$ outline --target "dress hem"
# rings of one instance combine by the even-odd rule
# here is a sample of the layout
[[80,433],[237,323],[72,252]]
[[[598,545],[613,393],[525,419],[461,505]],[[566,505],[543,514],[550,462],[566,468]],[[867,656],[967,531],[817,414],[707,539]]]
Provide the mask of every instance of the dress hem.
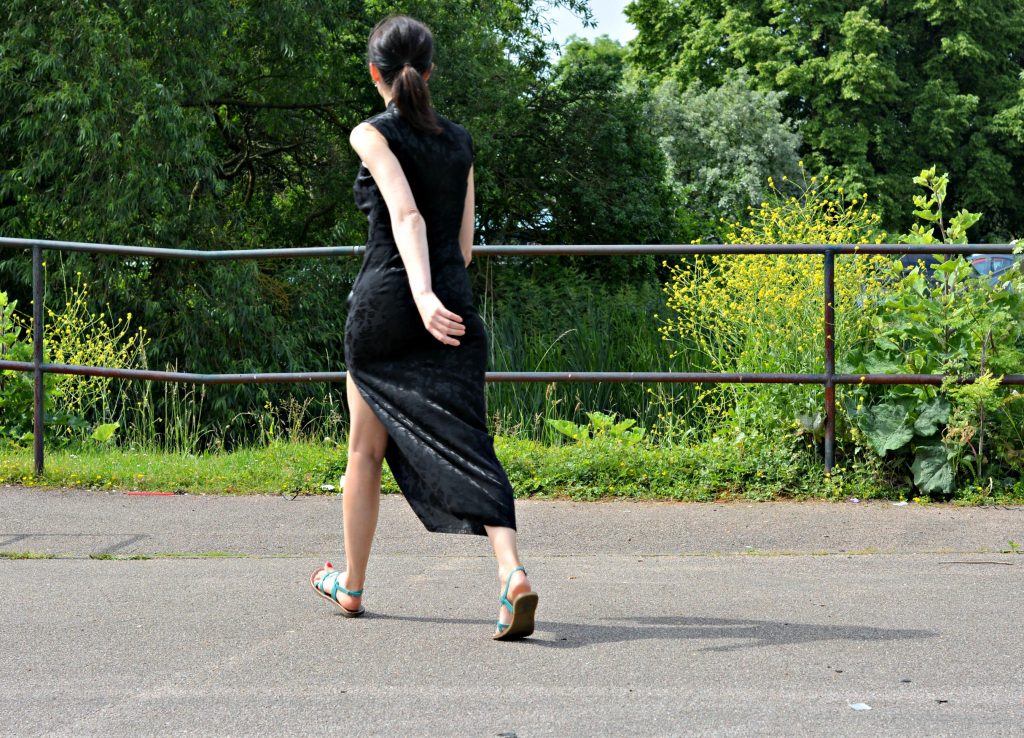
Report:
[[[430,527],[424,526],[429,533],[477,535],[482,536],[487,535],[484,523],[478,527],[474,525],[463,527]],[[508,527],[515,531],[515,526],[504,525],[500,524],[494,524],[494,527]]]
[[[428,526],[420,515],[416,513],[417,517],[428,532],[435,533],[486,536],[485,524],[494,527],[505,527],[517,531],[516,523],[478,523],[471,521],[466,521],[463,525],[447,526]],[[364,401],[385,428],[388,435],[388,443],[398,445],[388,428],[387,415],[380,408],[375,398],[364,387],[358,377],[358,369],[350,365],[347,368],[347,373]],[[399,487],[403,496],[409,501],[399,482]]]

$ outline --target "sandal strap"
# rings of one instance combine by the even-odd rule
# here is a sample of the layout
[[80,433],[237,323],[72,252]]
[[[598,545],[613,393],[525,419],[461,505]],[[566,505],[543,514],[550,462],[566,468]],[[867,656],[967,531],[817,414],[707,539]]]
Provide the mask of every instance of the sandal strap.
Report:
[[339,590],[352,597],[361,597],[363,593],[363,590],[351,591],[340,585],[340,576],[335,579],[335,581],[332,592],[332,598],[336,599],[336,595]]
[[335,570],[331,570],[320,579],[316,585],[318,589],[326,595],[327,578],[333,576],[333,585],[329,596],[336,601],[336,595],[339,590],[348,595],[354,597],[361,597],[363,594],[363,590],[353,591],[347,589],[340,584],[340,579],[342,572]]
[[520,566],[514,569],[509,573],[504,591],[500,598],[500,604],[504,605],[510,612],[514,612],[513,605],[507,596],[509,591],[512,577],[516,572],[522,571],[526,576],[526,571],[524,567]]
[[339,574],[336,570],[330,570],[321,577],[319,581],[315,583],[316,588],[326,595],[327,593],[325,587],[327,583],[328,577],[332,577],[332,575],[336,579]]

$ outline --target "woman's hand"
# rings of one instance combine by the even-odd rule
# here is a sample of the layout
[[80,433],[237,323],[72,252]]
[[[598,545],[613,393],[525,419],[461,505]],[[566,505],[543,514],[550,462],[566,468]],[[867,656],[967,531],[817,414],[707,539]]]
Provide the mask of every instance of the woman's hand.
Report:
[[454,346],[461,344],[454,336],[464,335],[466,330],[461,317],[445,308],[435,293],[431,291],[416,296],[415,301],[425,327],[431,335],[444,344]]

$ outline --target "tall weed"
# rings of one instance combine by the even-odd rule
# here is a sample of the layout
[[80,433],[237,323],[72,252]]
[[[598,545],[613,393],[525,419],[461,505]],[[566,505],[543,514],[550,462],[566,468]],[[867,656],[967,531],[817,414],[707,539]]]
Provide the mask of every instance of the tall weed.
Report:
[[[817,255],[751,255],[708,255],[685,259],[669,266],[670,277],[665,286],[667,314],[660,318],[659,332],[688,371],[798,373],[824,372],[823,310],[824,300],[823,258]],[[885,235],[879,229],[880,216],[868,205],[866,193],[849,195],[833,180],[804,175],[799,183],[769,181],[769,198],[750,211],[748,223],[725,223],[723,241],[738,244],[864,244],[883,241]],[[705,438],[723,432],[736,436],[791,429],[800,424],[821,427],[821,389],[813,385],[775,385],[714,384],[701,387],[696,402],[701,411],[689,413],[698,425],[694,432]],[[860,256],[837,258],[836,303],[840,336],[857,317],[856,306],[864,300],[864,287],[875,283],[871,276],[880,268],[881,260]]]
[[[0,371],[0,438],[6,443],[16,445],[30,443],[33,437],[33,418],[34,386],[31,374],[19,371]],[[16,312],[17,300],[10,300],[6,292],[0,290],[0,358],[10,361],[28,362],[32,360],[32,345],[25,329],[25,319]]]
[[[921,263],[908,269],[897,259],[879,276],[874,299],[866,300],[841,367],[847,373],[946,374],[944,386],[853,386],[843,392],[843,405],[854,442],[853,455],[870,451],[885,459],[897,474],[911,476],[915,487],[923,494],[949,494],[965,484],[990,490],[998,484],[1009,487],[1022,476],[1021,450],[1024,444],[1021,433],[1022,405],[1020,392],[1000,386],[1002,375],[1024,372],[1024,279],[1019,268],[1009,271],[993,284],[979,277],[966,258],[935,255],[930,264]],[[916,213],[922,221],[900,240],[915,244],[966,244],[968,230],[982,216],[963,210],[950,217],[944,210],[948,178],[931,167],[913,180],[926,191],[915,197]],[[976,379],[971,385],[959,382],[966,376]]]
[[[659,286],[654,279],[638,284],[607,285],[597,278],[570,272],[563,279],[538,281],[505,278],[480,298],[490,338],[489,370],[499,372],[668,371],[670,363],[652,318],[660,303]],[[586,412],[597,410],[636,419],[642,426],[652,426],[661,410],[657,399],[692,392],[692,387],[666,388],[654,397],[643,384],[631,383],[515,383],[489,383],[487,390],[489,420],[495,432],[561,444],[563,438],[545,422],[550,417],[585,423]]]
[[[133,326],[131,312],[124,318],[113,319],[91,310],[89,304],[89,286],[77,273],[73,284],[63,284],[57,300],[64,303],[58,309],[46,308],[46,324],[44,328],[44,338],[49,361],[53,363],[114,368],[136,368],[145,365],[145,348],[148,340],[145,329]],[[61,374],[55,376],[53,383],[56,411],[82,420],[81,428],[116,423],[124,428],[128,416],[136,409],[133,405],[138,394],[131,387],[132,381],[102,377]],[[65,425],[65,433],[75,434],[76,425]]]

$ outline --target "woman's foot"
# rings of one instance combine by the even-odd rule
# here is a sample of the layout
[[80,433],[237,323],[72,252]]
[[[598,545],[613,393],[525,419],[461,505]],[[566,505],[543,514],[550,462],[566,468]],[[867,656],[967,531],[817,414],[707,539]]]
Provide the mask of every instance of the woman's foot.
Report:
[[[362,597],[362,590],[353,590],[348,584],[348,571],[337,573],[330,562],[326,562],[324,567],[316,571],[311,575],[310,582],[316,592],[321,596],[330,600],[341,608],[343,614],[352,617],[363,614],[364,610],[361,603]],[[330,577],[322,587],[321,582],[328,576]]]
[[[513,622],[513,613],[505,603],[506,600],[514,606],[518,597],[533,591],[525,571],[522,567],[513,567],[515,568],[503,569],[499,568],[499,592],[500,600],[495,637],[499,637],[508,630],[508,626]],[[532,633],[532,609],[529,614],[530,624],[529,629]],[[530,633],[524,633],[516,637],[521,637]]]

